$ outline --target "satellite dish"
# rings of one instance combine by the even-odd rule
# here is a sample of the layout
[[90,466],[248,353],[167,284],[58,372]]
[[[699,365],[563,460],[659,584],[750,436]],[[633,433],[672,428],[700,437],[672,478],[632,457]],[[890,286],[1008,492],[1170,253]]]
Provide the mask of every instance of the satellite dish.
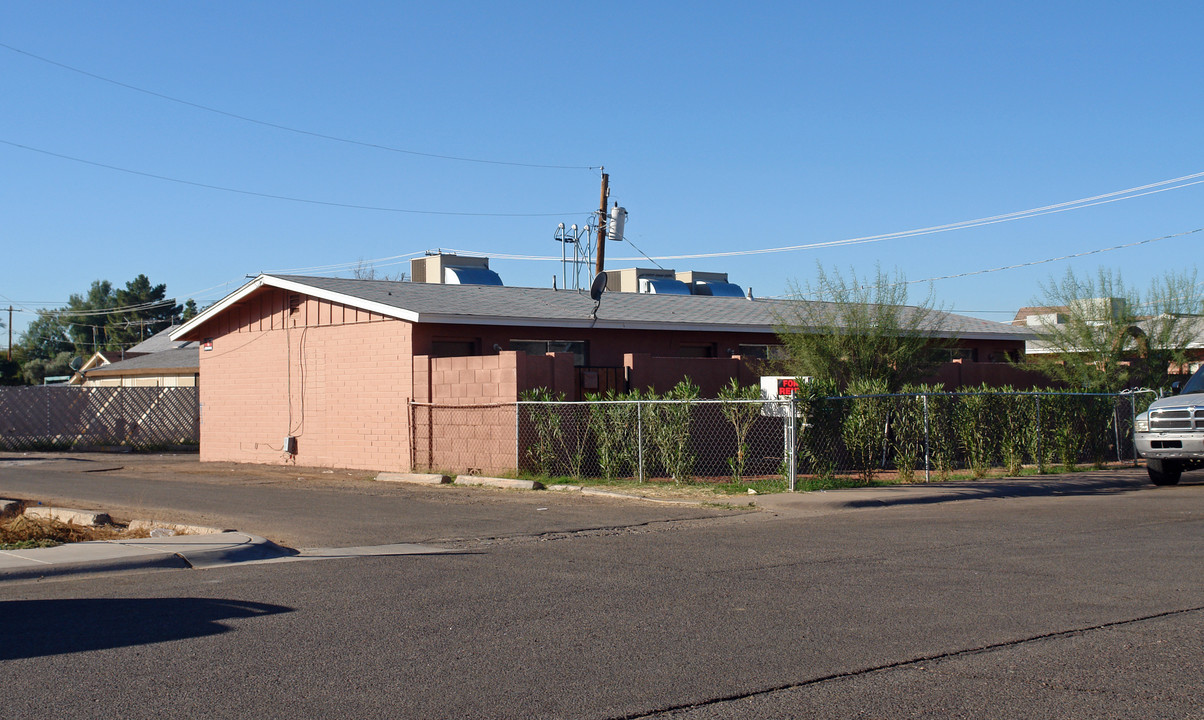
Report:
[[603,272],[598,272],[591,283],[590,296],[595,303],[590,319],[596,321],[602,295],[605,290],[607,282],[607,275]]
[[602,295],[606,288],[607,282],[607,277],[604,271],[596,274],[591,284],[590,293],[590,298],[596,302],[599,302]]
[[78,372],[82,367],[84,363],[84,358],[77,356],[70,361],[69,366],[72,370]]

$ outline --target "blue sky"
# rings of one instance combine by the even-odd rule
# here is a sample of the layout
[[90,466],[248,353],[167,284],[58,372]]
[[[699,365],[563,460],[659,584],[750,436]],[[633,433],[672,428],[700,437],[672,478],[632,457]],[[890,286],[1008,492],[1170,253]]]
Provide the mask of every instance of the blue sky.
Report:
[[[11,2],[0,6],[0,160],[5,170],[0,202],[0,303],[27,310],[60,305],[99,278],[121,284],[140,273],[203,306],[236,288],[248,274],[341,265],[445,248],[499,255],[554,257],[558,260],[491,260],[507,285],[548,286],[560,270],[556,223],[587,223],[599,200],[599,165],[609,173],[613,200],[628,208],[627,243],[607,246],[607,268],[650,265],[625,258],[730,252],[834,242],[990,217],[1109,193],[1204,172],[1198,33],[1204,14],[1199,3],[753,3],[742,7],[648,3],[241,3]],[[1138,197],[1008,222],[860,244],[715,258],[659,260],[667,268],[728,272],[731,280],[768,297],[815,278],[817,263],[865,275],[880,266],[913,280],[967,273],[1148,240],[1204,228],[1202,177]],[[1130,285],[1142,286],[1169,268],[1194,267],[1200,232],[1071,260],[934,282],[937,302],[955,312],[1002,321],[1039,296],[1039,283],[1064,272],[1119,268]],[[376,263],[382,273],[409,269],[394,260]],[[17,312],[18,333],[33,315]]]

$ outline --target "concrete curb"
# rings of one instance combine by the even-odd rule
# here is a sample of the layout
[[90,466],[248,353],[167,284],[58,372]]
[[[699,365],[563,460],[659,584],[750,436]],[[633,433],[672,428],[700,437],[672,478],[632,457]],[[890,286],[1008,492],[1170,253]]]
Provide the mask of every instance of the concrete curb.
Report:
[[451,482],[451,478],[445,475],[439,474],[408,473],[386,472],[382,472],[377,475],[375,480],[381,482],[396,482],[417,484],[434,485],[445,484]]
[[454,484],[461,485],[476,485],[496,487],[509,489],[532,490],[543,490],[544,486],[536,481],[480,476],[473,476],[459,475],[454,479]]
[[188,561],[178,555],[164,555],[159,554],[152,556],[140,555],[129,557],[109,558],[42,565],[28,565],[14,568],[0,567],[0,583],[11,580],[36,580],[70,576],[81,576],[101,574],[174,569],[186,569],[190,567]]
[[30,506],[25,508],[24,514],[31,517],[46,519],[68,524],[73,524],[83,526],[96,526],[109,525],[112,521],[109,514],[97,511],[48,506]]
[[39,549],[0,552],[0,580],[32,580],[62,576],[188,568],[203,569],[238,563],[272,559],[294,555],[296,551],[279,546],[261,537],[235,532],[206,535],[192,535],[132,540],[86,542]]
[[204,535],[219,534],[236,531],[232,529],[191,525],[149,520],[132,520],[128,526],[128,530],[134,532],[151,532],[158,529],[171,531],[173,535]]
[[722,501],[718,499],[713,501],[707,500],[683,500],[653,497],[628,493],[585,487],[580,490],[582,495],[609,497],[627,500],[636,500],[664,504],[687,505],[694,505],[699,506],[711,503],[717,503]]

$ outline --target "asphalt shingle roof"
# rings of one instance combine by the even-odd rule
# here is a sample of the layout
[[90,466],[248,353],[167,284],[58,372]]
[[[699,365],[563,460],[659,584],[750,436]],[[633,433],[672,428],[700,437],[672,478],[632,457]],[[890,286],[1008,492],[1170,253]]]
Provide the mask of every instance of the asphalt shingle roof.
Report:
[[141,355],[84,372],[88,376],[125,375],[162,370],[171,371],[181,370],[186,371],[190,369],[196,371],[199,367],[199,347],[194,344],[190,347],[169,349],[165,351]]
[[[591,317],[595,304],[585,291],[474,285],[459,285],[279,275],[263,277],[270,285],[272,278],[378,306],[397,309],[398,315],[419,322],[441,322],[613,328],[710,329],[751,332],[770,332],[792,313],[793,304],[801,301],[608,292],[603,295],[594,321]],[[1024,339],[1030,335],[1028,330],[1001,323],[945,313],[942,325],[947,333],[966,338]]]

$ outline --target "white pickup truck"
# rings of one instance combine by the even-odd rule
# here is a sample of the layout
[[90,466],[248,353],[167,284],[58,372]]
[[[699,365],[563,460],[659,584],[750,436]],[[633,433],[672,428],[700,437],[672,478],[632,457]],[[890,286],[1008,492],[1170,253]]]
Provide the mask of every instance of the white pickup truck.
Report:
[[1157,485],[1173,485],[1178,483],[1182,472],[1204,467],[1204,366],[1187,381],[1179,393],[1153,401],[1148,410],[1135,417],[1134,438],[1137,450],[1147,460],[1147,471],[1152,482]]

